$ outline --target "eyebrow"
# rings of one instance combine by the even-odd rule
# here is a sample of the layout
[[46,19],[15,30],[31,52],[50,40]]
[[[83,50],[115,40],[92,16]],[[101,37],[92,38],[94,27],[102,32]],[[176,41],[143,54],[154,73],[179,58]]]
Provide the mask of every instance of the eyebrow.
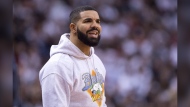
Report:
[[[92,18],[86,18],[82,21],[91,20],[92,20]],[[100,21],[100,19],[96,19],[96,21]]]

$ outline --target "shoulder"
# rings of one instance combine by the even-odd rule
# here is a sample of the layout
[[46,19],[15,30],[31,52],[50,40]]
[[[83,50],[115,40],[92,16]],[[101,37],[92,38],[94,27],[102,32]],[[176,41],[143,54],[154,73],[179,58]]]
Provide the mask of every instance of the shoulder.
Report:
[[71,81],[73,74],[73,62],[70,56],[66,54],[60,54],[62,53],[58,54],[60,53],[53,55],[46,63],[42,68],[39,73],[39,75],[40,81],[41,81],[51,75],[57,75],[59,76],[68,82]]
[[58,53],[56,54],[53,55],[53,57],[52,55],[48,61],[49,62],[56,62],[58,64],[68,64],[66,63],[72,64],[73,62],[73,61],[69,55],[68,54]]
[[64,69],[71,70],[73,65],[73,61],[70,56],[66,54],[59,53],[54,55],[47,61],[47,62],[44,66],[46,67],[50,67],[56,69]]

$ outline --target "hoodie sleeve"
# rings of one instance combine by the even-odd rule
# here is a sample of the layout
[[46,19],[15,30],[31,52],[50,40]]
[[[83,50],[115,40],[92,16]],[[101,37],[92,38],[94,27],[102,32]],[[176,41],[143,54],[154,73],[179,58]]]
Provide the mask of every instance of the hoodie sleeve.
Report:
[[69,62],[51,61],[50,61],[46,63],[46,64],[42,69],[39,74],[42,91],[42,95],[43,107],[69,107],[70,97],[70,92],[71,94],[73,84],[72,83],[73,79],[72,78],[73,74],[72,73],[72,64],[70,64]]
[[41,85],[42,89],[42,95],[43,107],[69,107],[70,97],[70,89],[68,83],[62,78],[58,75],[56,74],[51,74],[49,75],[45,78],[43,80]]

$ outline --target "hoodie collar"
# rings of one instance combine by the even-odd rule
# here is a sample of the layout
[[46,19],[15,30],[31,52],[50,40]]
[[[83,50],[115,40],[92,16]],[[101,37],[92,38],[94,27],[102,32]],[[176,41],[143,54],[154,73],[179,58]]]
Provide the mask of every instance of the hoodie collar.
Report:
[[58,44],[59,45],[52,45],[50,51],[50,57],[58,53],[68,54],[68,55],[78,58],[82,59],[86,59],[90,57],[94,54],[94,49],[92,46],[90,49],[90,54],[91,52],[90,56],[85,55],[81,50],[70,41],[67,37],[68,36],[70,36],[70,33],[66,33],[62,35],[61,36],[60,40]]

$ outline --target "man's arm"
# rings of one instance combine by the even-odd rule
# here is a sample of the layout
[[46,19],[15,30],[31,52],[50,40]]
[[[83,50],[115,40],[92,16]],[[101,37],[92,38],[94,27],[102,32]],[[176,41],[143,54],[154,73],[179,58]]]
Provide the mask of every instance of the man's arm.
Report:
[[70,97],[70,89],[68,84],[62,77],[57,74],[51,73],[53,74],[50,74],[42,80],[41,85],[42,91],[42,95],[43,107],[69,107]]

